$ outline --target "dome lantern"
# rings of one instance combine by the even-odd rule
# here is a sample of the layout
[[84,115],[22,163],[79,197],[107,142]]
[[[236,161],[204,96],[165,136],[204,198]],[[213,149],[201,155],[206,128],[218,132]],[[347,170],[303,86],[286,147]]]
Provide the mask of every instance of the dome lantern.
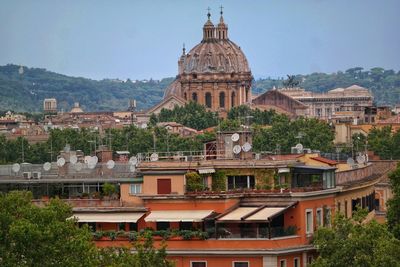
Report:
[[210,19],[211,15],[210,12],[210,8],[206,9],[208,10],[207,16],[208,18],[207,22],[204,24],[203,29],[203,41],[207,41],[215,39],[215,29],[214,25],[211,21]]

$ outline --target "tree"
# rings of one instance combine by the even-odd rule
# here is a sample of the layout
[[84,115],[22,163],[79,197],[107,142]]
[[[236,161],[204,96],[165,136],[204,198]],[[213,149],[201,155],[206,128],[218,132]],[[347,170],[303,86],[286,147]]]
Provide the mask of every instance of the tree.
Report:
[[74,220],[67,220],[72,214],[71,207],[57,199],[51,200],[49,204],[44,207],[39,207],[31,203],[32,195],[30,192],[18,192],[14,191],[7,194],[0,194],[0,266],[96,266],[97,258],[97,249],[92,241],[92,236],[87,228],[78,228]]
[[388,200],[388,206],[387,217],[389,229],[390,229],[396,238],[400,239],[400,165],[398,164],[396,169],[392,172],[389,175],[390,182],[393,195],[393,197],[392,198]]
[[348,219],[338,212],[336,215],[332,228],[327,228],[321,227],[315,232],[313,243],[316,247],[319,254],[318,258],[312,264],[313,267],[326,267],[359,266],[383,267],[400,266],[400,241],[394,237],[385,224],[380,224],[373,220],[369,222],[364,222],[367,212],[368,211],[359,209],[353,216],[353,219]]

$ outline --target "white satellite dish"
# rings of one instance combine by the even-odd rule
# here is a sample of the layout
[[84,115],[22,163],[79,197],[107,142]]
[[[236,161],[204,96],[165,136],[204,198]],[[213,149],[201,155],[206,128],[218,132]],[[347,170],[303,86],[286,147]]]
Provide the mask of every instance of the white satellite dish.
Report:
[[360,155],[356,157],[356,160],[358,164],[361,164],[365,162],[365,157],[361,155]]
[[234,133],[231,137],[231,139],[233,142],[237,142],[238,141],[240,137],[238,133]]
[[71,157],[70,155],[70,163],[72,164],[76,164],[78,159],[76,155],[72,155]]
[[157,153],[152,153],[150,157],[150,161],[158,161],[159,158]]
[[368,154],[365,154],[365,162],[368,162],[369,160],[369,158]]
[[98,162],[98,157],[97,156],[93,156],[92,159],[92,163],[93,161],[96,165]]
[[252,147],[250,143],[246,142],[242,147],[242,150],[245,152],[249,152],[250,151]]
[[80,162],[79,162],[75,164],[74,167],[76,171],[81,171],[83,169],[84,165]]
[[299,144],[295,144],[297,145],[295,146],[297,150],[301,151],[301,149],[302,151],[304,147],[303,146],[301,143],[297,143]]
[[235,154],[239,154],[241,151],[241,146],[239,145],[235,145],[233,148],[233,153]]
[[115,162],[113,160],[109,160],[108,162],[107,160],[106,167],[109,169],[113,169],[115,165]]
[[16,173],[20,171],[20,164],[16,163],[12,165],[12,171]]
[[91,158],[91,156],[86,156],[84,157],[84,161],[87,165],[88,164]]
[[129,164],[134,165],[135,165],[139,162],[138,161],[137,157],[133,156],[129,159]]
[[130,165],[129,169],[131,173],[132,172],[135,172],[136,170],[136,169],[135,165]]
[[60,167],[64,166],[65,164],[66,163],[64,158],[59,158],[57,161],[57,166]]
[[353,158],[348,158],[346,162],[347,162],[348,165],[354,165],[355,164],[355,160],[354,162]]
[[145,123],[141,124],[141,128],[144,129],[148,128],[147,127],[147,125],[148,124]]
[[96,166],[96,164],[92,162],[89,162],[88,165],[89,170],[90,169],[94,169]]
[[51,163],[47,162],[43,164],[43,168],[45,171],[49,171],[51,168]]

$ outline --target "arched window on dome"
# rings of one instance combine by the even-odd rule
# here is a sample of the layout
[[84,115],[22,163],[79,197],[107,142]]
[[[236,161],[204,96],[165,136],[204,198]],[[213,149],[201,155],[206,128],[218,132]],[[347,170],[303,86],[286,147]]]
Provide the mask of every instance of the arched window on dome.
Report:
[[231,106],[234,107],[235,105],[235,99],[236,97],[235,92],[232,92],[231,97]]
[[207,108],[211,108],[212,106],[212,99],[211,92],[210,94],[209,92],[205,94],[205,104]]
[[192,96],[192,100],[197,103],[198,100],[197,93],[193,93]]
[[224,92],[220,92],[219,97],[219,106],[222,108],[226,107],[225,106],[225,94]]

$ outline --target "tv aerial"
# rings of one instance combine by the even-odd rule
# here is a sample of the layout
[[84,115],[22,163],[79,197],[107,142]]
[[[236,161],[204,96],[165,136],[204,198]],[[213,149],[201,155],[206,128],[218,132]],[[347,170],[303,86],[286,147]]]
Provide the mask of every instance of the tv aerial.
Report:
[[245,152],[249,152],[250,151],[252,147],[250,143],[246,142],[242,147],[242,150]]
[[366,160],[365,157],[366,156],[360,155],[356,157],[356,160],[358,164],[361,164],[365,163]]
[[43,164],[43,168],[45,171],[49,171],[51,168],[51,163],[49,162],[47,162]]
[[76,155],[72,155],[71,157],[70,155],[70,163],[72,164],[76,164],[78,160],[78,159]]
[[129,159],[128,163],[131,165],[136,165],[138,162],[138,158],[134,156],[133,156]]
[[12,170],[15,174],[16,173],[20,171],[20,164],[16,163],[12,165]]
[[115,165],[115,162],[113,160],[109,160],[108,162],[107,160],[106,167],[109,169],[113,169]]
[[240,145],[235,145],[233,148],[233,153],[235,154],[239,154],[240,153],[242,149]]
[[355,163],[356,162],[352,159],[354,158],[348,158],[346,162],[348,165],[354,165]]
[[80,171],[83,169],[84,165],[80,162],[76,163],[74,166],[75,170],[79,172]]
[[57,161],[57,166],[59,167],[63,167],[64,166],[66,162],[64,158],[59,158]]
[[237,142],[238,141],[240,137],[238,133],[234,133],[233,135],[232,133],[231,139],[233,142]]
[[296,144],[295,148],[300,151],[302,151],[304,147],[303,146],[301,143],[297,143],[299,144]]
[[157,153],[152,153],[150,156],[150,161],[154,161],[152,162],[157,161],[158,161],[159,157]]

